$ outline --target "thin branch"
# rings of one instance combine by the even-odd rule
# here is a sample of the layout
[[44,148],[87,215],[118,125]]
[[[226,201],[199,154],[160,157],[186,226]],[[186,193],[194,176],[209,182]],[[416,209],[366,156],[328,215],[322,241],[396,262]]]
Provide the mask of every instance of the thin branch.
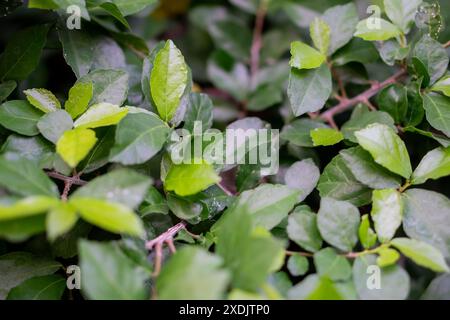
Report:
[[163,246],[165,243],[173,254],[176,250],[173,241],[174,236],[181,230],[186,228],[186,224],[183,220],[177,224],[173,226],[163,233],[154,239],[147,241],[145,245],[146,249],[150,251],[154,249],[155,253],[155,268],[153,274],[154,277],[158,276],[161,270],[162,263],[163,257]]
[[450,41],[449,41],[444,44],[443,45],[444,48],[446,48],[450,47]]
[[255,79],[258,72],[260,60],[260,51],[262,47],[262,34],[264,26],[264,22],[267,11],[267,0],[262,0],[260,5],[256,13],[256,17],[255,24],[253,32],[253,39],[251,47],[250,58],[250,65],[251,77],[252,85],[254,85]]
[[345,86],[340,76],[332,66],[331,63],[328,63],[328,66],[331,72],[333,77],[336,81],[337,82],[340,93],[340,95],[338,95],[335,97],[339,100],[344,100],[348,98],[347,93],[345,89]]
[[67,201],[69,192],[70,192],[71,187],[73,183],[69,180],[65,180],[64,183],[64,189],[62,195],[61,193],[61,198],[63,201]]
[[79,178],[80,174],[71,177],[67,176],[66,176],[54,171],[49,171],[45,173],[49,176],[49,177],[60,180],[66,182],[66,181],[70,181],[72,185],[77,185],[82,186],[88,183],[85,181]]
[[320,118],[326,121],[330,122],[335,115],[343,112],[350,108],[359,103],[365,103],[372,97],[385,87],[391,84],[395,83],[402,77],[406,75],[406,70],[401,70],[382,82],[374,82],[371,87],[367,90],[356,96],[350,99],[345,99],[340,102],[335,106],[322,113],[320,116]]

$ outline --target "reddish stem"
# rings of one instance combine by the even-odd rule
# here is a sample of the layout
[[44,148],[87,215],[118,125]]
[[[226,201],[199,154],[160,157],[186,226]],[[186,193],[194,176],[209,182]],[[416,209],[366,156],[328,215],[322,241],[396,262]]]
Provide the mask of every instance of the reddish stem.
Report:
[[367,90],[356,96],[350,99],[345,99],[340,102],[335,106],[322,113],[319,118],[329,122],[335,115],[343,112],[350,108],[359,103],[367,103],[367,101],[385,87],[391,84],[395,83],[402,77],[407,74],[405,70],[401,70],[382,82],[374,82],[371,87]]
[[166,244],[171,252],[175,254],[176,250],[173,241],[174,236],[181,230],[186,228],[186,224],[183,220],[177,224],[173,226],[163,233],[154,239],[147,241],[145,245],[146,249],[150,251],[154,249],[155,253],[155,268],[153,274],[154,277],[158,276],[160,272],[162,264],[163,256],[163,245]]

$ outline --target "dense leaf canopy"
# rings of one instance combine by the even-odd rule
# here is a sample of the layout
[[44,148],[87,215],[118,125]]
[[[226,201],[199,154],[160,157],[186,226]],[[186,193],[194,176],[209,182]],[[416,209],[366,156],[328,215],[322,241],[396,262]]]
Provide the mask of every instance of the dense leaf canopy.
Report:
[[26,1],[0,1],[0,257],[0,299],[401,299],[450,299],[450,179],[450,27],[450,1],[412,0],[335,0],[313,1],[281,0],[85,0],[34,0]]

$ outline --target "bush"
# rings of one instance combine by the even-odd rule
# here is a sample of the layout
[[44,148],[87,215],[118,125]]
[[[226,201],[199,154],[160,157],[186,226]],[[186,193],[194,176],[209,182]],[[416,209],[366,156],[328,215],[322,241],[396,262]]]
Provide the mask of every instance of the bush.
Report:
[[420,0],[386,0],[369,7],[368,1],[231,0],[227,1],[56,1],[2,1],[0,79],[0,299],[383,299],[450,299],[450,207],[448,181],[450,170],[450,116],[449,31],[442,26],[450,10],[449,1],[427,3]]

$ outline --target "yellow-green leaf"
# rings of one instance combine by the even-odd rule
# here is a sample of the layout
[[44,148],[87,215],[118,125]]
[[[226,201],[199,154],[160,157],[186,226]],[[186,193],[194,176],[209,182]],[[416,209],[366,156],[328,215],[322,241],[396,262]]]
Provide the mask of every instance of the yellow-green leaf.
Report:
[[114,125],[120,122],[128,113],[128,109],[124,107],[122,108],[116,105],[108,103],[100,103],[90,107],[88,110],[75,121],[74,126],[76,128],[94,128],[107,126]]
[[46,89],[39,88],[41,89],[35,89],[23,90],[26,97],[30,104],[42,111],[46,113],[54,111],[61,108],[59,100],[55,97],[53,93]]
[[322,19],[317,17],[310,23],[310,35],[315,47],[323,54],[326,55],[330,44],[330,26]]
[[356,27],[356,31],[353,35],[367,41],[384,41],[398,36],[402,33],[399,28],[391,23],[381,18],[376,18],[370,17],[359,22]]
[[64,107],[67,112],[71,115],[72,119],[76,118],[84,112],[87,108],[92,97],[93,93],[93,86],[92,82],[79,82],[74,85],[69,91],[69,95]]
[[54,206],[58,204],[59,200],[55,198],[51,197],[43,196],[31,196],[18,201],[11,205],[5,206],[0,204],[0,221],[22,218],[45,213],[49,210]]
[[153,67],[150,78],[150,87],[152,98],[161,117],[166,122],[170,121],[175,114],[180,102],[182,96],[186,88],[188,79],[188,68],[181,52],[170,39],[158,53],[155,58]]
[[82,218],[92,224],[111,232],[118,233],[123,233],[140,237],[144,235],[144,230],[142,222],[138,216],[130,209],[122,204],[109,202],[100,199],[81,197],[70,199],[69,203],[77,209]]
[[379,255],[377,259],[377,263],[381,268],[389,266],[395,263],[400,258],[400,254],[394,249],[382,247],[378,252]]
[[331,128],[317,128],[315,129],[310,131],[310,135],[312,139],[314,147],[315,146],[328,146],[336,144],[343,140],[344,138],[343,134],[339,131]]
[[66,202],[61,202],[51,210],[48,214],[46,218],[46,222],[47,236],[50,241],[54,241],[58,237],[62,235],[68,231],[74,226],[78,219],[78,214],[77,216],[76,210],[73,206]]
[[94,146],[97,141],[97,139],[94,131],[90,129],[81,129],[77,128],[69,131],[66,131],[58,141],[56,145],[56,150],[57,152],[67,164],[74,168],[78,165],[78,163],[86,157],[89,152]]
[[290,66],[299,69],[314,69],[320,67],[326,59],[325,55],[321,53],[315,49],[299,41],[291,42],[291,49],[290,51],[291,55]]
[[198,164],[186,164],[172,165],[165,179],[165,187],[167,191],[172,191],[181,196],[186,196],[195,194],[222,180],[214,170],[213,166],[205,162]]
[[431,88],[432,91],[439,91],[443,93],[445,95],[449,97],[450,97],[450,75],[446,75],[435,83]]
[[445,176],[450,175],[450,147],[444,148],[440,147],[430,151],[424,156],[419,164],[412,174],[412,184],[419,184],[423,183],[429,179],[437,179]]
[[383,124],[376,123],[368,126],[364,129],[357,131],[354,133],[360,145],[371,154],[375,161],[376,162],[392,172],[396,173],[407,179],[411,176],[412,170],[409,155],[405,145],[399,136],[395,133],[393,129],[388,126]]
[[404,254],[407,257],[413,260],[417,264],[430,269],[437,272],[450,272],[450,270],[442,254],[439,250],[432,246],[424,242],[418,241],[413,239],[405,238],[396,238],[391,241],[391,244]]

